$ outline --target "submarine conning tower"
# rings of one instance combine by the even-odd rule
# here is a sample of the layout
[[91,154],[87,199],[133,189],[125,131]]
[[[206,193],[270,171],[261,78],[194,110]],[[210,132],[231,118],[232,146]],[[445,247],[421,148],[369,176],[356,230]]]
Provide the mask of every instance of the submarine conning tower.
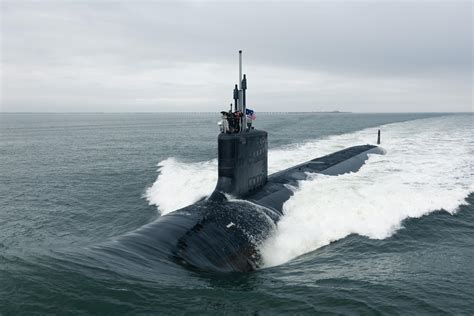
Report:
[[221,132],[218,137],[218,181],[211,199],[216,199],[222,197],[222,193],[238,198],[244,197],[266,184],[268,173],[268,160],[267,155],[268,151],[267,132],[255,129],[252,125],[252,122],[255,118],[254,112],[246,107],[246,99],[247,81],[245,73],[242,78],[242,51],[239,51],[239,84],[234,86],[233,97],[234,104],[230,104],[230,110],[221,112],[222,118],[219,124]]

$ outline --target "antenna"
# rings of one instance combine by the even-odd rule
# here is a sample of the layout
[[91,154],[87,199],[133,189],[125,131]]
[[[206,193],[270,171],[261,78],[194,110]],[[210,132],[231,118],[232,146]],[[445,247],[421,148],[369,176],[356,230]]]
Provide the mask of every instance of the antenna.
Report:
[[239,110],[238,106],[239,94],[237,83],[234,88],[233,95],[234,102],[235,104],[235,108],[234,110],[235,112]]
[[242,50],[239,50],[239,82],[238,80],[239,86],[239,91],[242,87],[241,83],[242,81]]
[[244,73],[242,83],[242,103],[243,121],[243,127],[245,131],[247,128],[247,124],[246,105],[246,95],[247,83],[246,76]]
[[246,75],[245,73],[243,76],[242,84],[243,98],[243,105],[245,111],[246,103],[246,92],[245,92],[247,88],[247,84]]
[[247,131],[246,130],[247,126],[246,119],[246,108],[245,99],[246,79],[244,74],[244,79],[242,79],[242,50],[239,50],[239,89],[238,94],[239,100],[239,112],[240,110],[242,114],[241,121],[241,132]]

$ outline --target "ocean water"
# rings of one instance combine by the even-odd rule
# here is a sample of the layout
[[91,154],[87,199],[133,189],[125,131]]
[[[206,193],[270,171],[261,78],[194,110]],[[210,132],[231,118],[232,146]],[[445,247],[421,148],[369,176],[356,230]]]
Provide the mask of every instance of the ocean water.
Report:
[[284,207],[285,214],[261,249],[265,267],[251,273],[217,274],[186,269],[165,258],[129,258],[116,255],[103,246],[178,208],[185,206],[211,193],[216,181],[217,114],[0,114],[0,314],[203,314],[274,314],[278,313],[299,314],[330,313],[345,314],[474,314],[474,123],[472,114],[258,114],[256,126],[269,132],[269,167],[270,173],[349,146],[375,142],[377,129],[382,130],[382,145],[388,153],[383,156],[372,156],[359,172],[334,177],[317,175],[302,183]]

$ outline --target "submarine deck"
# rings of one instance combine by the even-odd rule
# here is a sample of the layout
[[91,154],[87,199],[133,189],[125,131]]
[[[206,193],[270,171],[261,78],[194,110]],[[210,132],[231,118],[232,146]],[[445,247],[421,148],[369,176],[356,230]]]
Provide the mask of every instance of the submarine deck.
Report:
[[331,175],[336,175],[358,171],[368,158],[368,154],[373,153],[383,154],[383,149],[373,145],[363,145],[352,147],[321,157],[306,162],[284,170],[275,173],[269,176],[266,184],[255,193],[251,193],[244,199],[263,206],[272,208],[281,215],[283,213],[282,208],[284,203],[294,194],[290,187],[297,187],[300,180],[306,180],[308,177],[308,173],[317,173]]

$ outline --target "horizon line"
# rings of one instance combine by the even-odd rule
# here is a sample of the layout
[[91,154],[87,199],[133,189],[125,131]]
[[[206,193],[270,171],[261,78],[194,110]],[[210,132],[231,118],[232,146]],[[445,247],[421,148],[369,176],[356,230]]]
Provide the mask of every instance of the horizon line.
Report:
[[[416,111],[410,112],[396,111],[392,112],[352,111],[339,111],[334,111],[267,111],[255,112],[262,114],[418,114],[474,114],[474,111]],[[30,111],[32,112],[22,111],[18,112],[12,111],[0,111],[0,114],[220,114],[221,110],[217,112],[213,111],[141,111],[137,112],[129,111],[114,112],[96,111],[73,112],[47,111]]]

